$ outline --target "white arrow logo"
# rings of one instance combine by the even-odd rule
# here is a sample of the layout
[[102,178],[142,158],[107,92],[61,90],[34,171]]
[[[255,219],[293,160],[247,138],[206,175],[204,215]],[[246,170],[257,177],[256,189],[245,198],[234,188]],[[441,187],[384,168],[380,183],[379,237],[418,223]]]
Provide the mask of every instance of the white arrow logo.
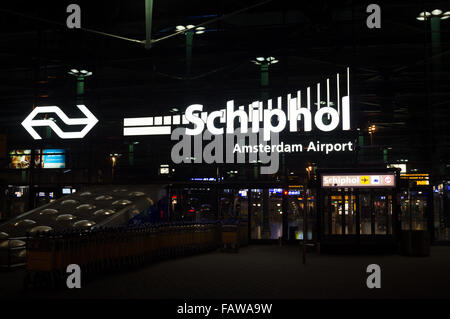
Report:
[[[57,106],[48,106],[36,107],[25,119],[21,124],[34,139],[41,139],[40,135],[35,131],[33,127],[42,126],[50,126],[58,136],[63,139],[82,138],[94,127],[98,120],[87,108],[85,105],[76,105],[86,117],[84,118],[68,118],[66,114]],[[56,113],[66,125],[87,125],[79,132],[63,132],[55,122],[49,119],[33,120],[34,117],[40,113]]]

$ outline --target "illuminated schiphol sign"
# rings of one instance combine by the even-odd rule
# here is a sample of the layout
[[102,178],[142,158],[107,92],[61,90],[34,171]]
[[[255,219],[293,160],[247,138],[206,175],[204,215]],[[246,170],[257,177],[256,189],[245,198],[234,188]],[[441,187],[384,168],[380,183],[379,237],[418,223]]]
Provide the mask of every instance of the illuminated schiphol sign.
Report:
[[364,187],[395,187],[395,174],[368,174],[352,175],[322,175],[321,180],[322,187],[327,188],[357,187],[359,188]]
[[[261,163],[260,174],[272,174],[277,172],[279,167],[279,153],[319,152],[325,155],[335,152],[354,152],[353,141],[348,140],[325,143],[315,139],[301,143],[290,144],[280,140],[279,133],[284,131],[293,132],[310,132],[314,130],[327,133],[338,131],[347,131],[351,129],[350,118],[350,80],[349,67],[341,78],[339,73],[334,77],[301,91],[265,101],[254,101],[246,106],[241,105],[236,108],[234,100],[227,100],[225,108],[207,113],[202,104],[193,104],[188,106],[184,114],[147,117],[123,118],[123,136],[170,135],[171,141],[179,141],[172,147],[171,158],[173,163]],[[37,106],[21,124],[34,139],[42,139],[34,127],[50,127],[61,139],[82,139],[99,121],[84,105],[76,105],[85,116],[84,118],[70,118],[57,106]],[[52,119],[34,119],[40,113],[56,113],[66,125],[86,125],[80,132],[64,132]]]
[[315,139],[303,144],[288,144],[279,140],[279,133],[283,131],[296,132],[317,130],[323,132],[332,132],[338,130],[347,131],[351,130],[350,119],[350,91],[349,68],[342,78],[338,73],[334,79],[327,78],[325,83],[317,83],[314,88],[308,87],[303,92],[299,90],[293,95],[289,94],[284,98],[280,96],[276,100],[254,101],[247,106],[241,105],[236,108],[233,100],[227,101],[226,108],[207,113],[202,104],[193,104],[187,107],[184,114],[163,116],[128,118],[124,118],[123,136],[166,135],[171,135],[171,141],[179,141],[172,147],[171,156],[173,163],[261,163],[260,174],[272,174],[277,172],[279,167],[279,153],[308,152],[319,152],[326,155],[332,152],[350,152],[354,150],[352,141],[325,143]]
[[[191,136],[202,134],[206,128],[212,135],[235,134],[234,122],[237,118],[240,123],[240,132],[244,134],[248,132],[259,133],[262,125],[263,141],[270,141],[270,133],[280,133],[288,127],[290,132],[297,132],[299,128],[298,121],[303,121],[302,129],[306,132],[312,131],[314,125],[319,131],[328,132],[335,130],[342,121],[341,130],[350,130],[349,68],[347,71],[347,82],[345,95],[341,95],[339,73],[336,77],[336,92],[332,92],[337,101],[330,101],[330,78],[326,82],[326,101],[321,101],[321,84],[318,82],[314,102],[311,96],[313,91],[309,86],[306,90],[305,104],[302,103],[302,92],[298,91],[295,97],[288,93],[286,100],[287,106],[283,111],[283,97],[278,97],[276,103],[270,98],[267,102],[267,109],[263,109],[263,103],[259,101],[252,102],[247,109],[242,105],[235,110],[234,100],[227,101],[225,109],[220,110],[209,113],[203,111],[203,105],[195,104],[188,106],[184,115],[129,118],[124,118],[124,136],[155,135],[170,135],[172,131],[172,126],[187,125],[193,124],[194,128],[186,128],[185,133]],[[226,125],[217,127],[216,122]],[[277,125],[272,124],[274,119],[277,119]],[[328,123],[323,122],[325,115]],[[336,105],[335,109],[330,105]]]

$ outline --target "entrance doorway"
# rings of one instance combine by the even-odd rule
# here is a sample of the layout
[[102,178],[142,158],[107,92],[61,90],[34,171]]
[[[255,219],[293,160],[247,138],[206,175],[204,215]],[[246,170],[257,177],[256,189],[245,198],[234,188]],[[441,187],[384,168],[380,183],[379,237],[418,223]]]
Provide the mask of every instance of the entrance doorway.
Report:
[[386,191],[378,190],[341,189],[336,189],[324,193],[323,204],[323,231],[324,235],[392,235],[393,213],[393,198],[391,193]]

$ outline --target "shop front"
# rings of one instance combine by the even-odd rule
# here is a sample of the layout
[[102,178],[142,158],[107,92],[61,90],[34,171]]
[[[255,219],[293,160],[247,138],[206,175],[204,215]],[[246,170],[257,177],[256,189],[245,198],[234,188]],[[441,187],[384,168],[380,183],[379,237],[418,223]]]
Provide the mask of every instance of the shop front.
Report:
[[235,218],[248,222],[248,235],[251,243],[278,243],[280,239],[285,243],[293,243],[303,240],[318,245],[323,252],[346,251],[350,252],[378,250],[396,252],[402,229],[400,203],[399,172],[395,169],[380,169],[362,170],[350,169],[322,170],[318,169],[309,184],[295,184],[260,182],[244,183],[246,182],[226,183],[214,181],[206,181],[202,183],[171,185],[172,201],[176,202],[177,211],[174,216],[182,216],[185,220],[199,221],[203,219],[220,220]]
[[172,184],[170,189],[171,199],[171,214],[175,220],[199,221],[206,220],[217,220],[238,219],[247,223],[249,240],[253,243],[265,243],[276,242],[280,240],[292,242],[303,239],[303,234],[306,230],[307,235],[306,240],[315,240],[315,197],[311,195],[305,198],[304,185],[287,185],[279,183],[256,182],[248,183],[241,182],[235,183],[220,183],[207,181],[201,184]]

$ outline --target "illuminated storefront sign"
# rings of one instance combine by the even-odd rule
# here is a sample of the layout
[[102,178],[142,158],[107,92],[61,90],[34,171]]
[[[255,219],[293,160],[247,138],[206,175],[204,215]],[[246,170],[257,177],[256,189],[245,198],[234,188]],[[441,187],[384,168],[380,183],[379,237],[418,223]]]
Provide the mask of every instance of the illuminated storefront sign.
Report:
[[405,164],[389,164],[388,163],[387,168],[399,168],[401,171],[401,173],[406,173],[407,171],[407,165]]
[[415,173],[417,174],[412,173],[410,174],[401,174],[400,177],[402,179],[409,180],[409,182],[414,184],[418,186],[421,186],[430,185],[429,178],[429,174],[425,173]]
[[428,180],[429,178],[429,174],[417,173],[419,174],[401,174],[400,177],[401,179],[416,180]]
[[343,175],[331,174],[329,175],[322,175],[321,182],[322,187],[327,188],[357,187],[359,188],[370,187],[395,187],[395,174],[377,174]]

